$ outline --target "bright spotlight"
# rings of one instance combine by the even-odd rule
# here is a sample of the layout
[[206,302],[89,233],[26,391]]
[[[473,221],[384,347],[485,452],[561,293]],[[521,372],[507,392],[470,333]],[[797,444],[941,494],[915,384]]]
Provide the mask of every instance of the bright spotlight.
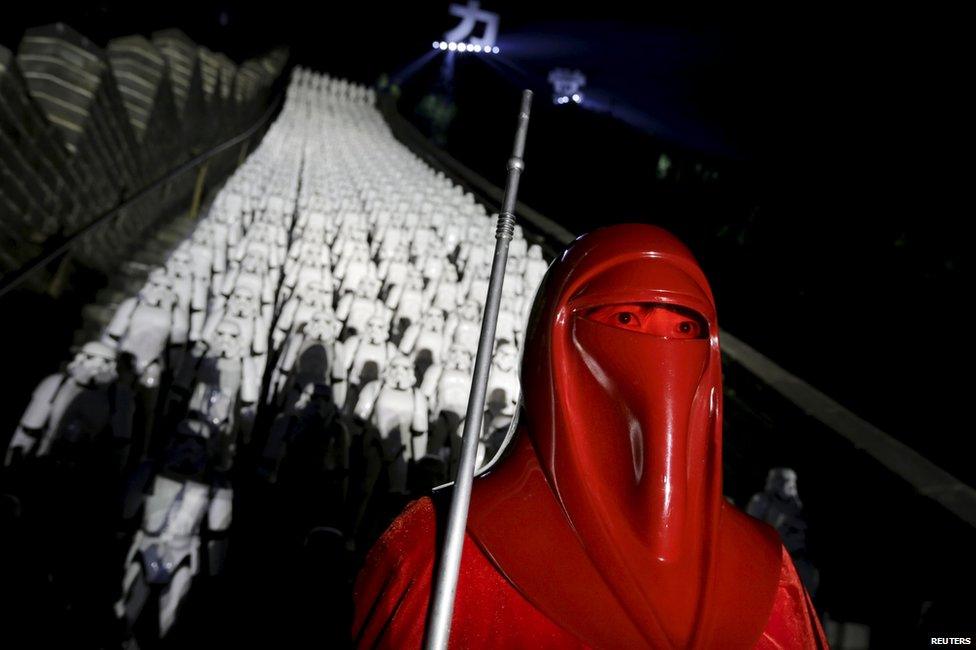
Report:
[[468,46],[467,45],[463,43],[459,43],[457,47],[458,51],[461,52],[466,52],[468,48]]
[[432,46],[434,49],[438,49],[439,47],[439,43],[435,41],[436,42],[433,42]]
[[496,46],[495,45],[492,49],[492,51],[494,54],[498,54],[499,52],[499,48]]
[[470,47],[472,47],[474,52],[479,53],[481,52],[481,46],[477,44],[474,45]]
[[578,94],[573,94],[572,96],[572,100],[576,103],[580,103],[581,101],[581,96]]
[[444,51],[448,49],[448,45],[447,43],[442,41],[438,44],[440,50]]
[[456,43],[452,42],[448,43],[448,49],[451,51],[456,51],[458,47]]

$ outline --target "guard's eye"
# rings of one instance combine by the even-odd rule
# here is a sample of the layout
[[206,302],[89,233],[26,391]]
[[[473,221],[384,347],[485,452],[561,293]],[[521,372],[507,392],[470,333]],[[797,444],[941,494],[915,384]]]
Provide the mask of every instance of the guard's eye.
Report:
[[704,321],[697,313],[682,308],[651,303],[635,303],[610,305],[593,308],[586,313],[586,317],[597,322],[619,328],[665,338],[686,339],[706,338],[707,328]]

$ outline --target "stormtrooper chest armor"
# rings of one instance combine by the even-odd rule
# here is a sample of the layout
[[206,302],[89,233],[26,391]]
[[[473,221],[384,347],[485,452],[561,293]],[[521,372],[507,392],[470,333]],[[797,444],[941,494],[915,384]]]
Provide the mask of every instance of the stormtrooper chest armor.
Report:
[[362,376],[363,371],[367,364],[372,364],[376,366],[374,372],[378,375],[386,364],[388,342],[374,343],[364,339],[358,346],[355,355],[352,370],[350,374],[349,381],[355,384],[364,383]]
[[390,386],[385,386],[381,391],[377,399],[374,412],[374,423],[382,436],[386,437],[398,429],[403,432],[409,429],[414,409],[414,389],[401,390]]
[[454,333],[453,342],[457,343],[470,350],[476,350],[480,334],[480,323],[474,321],[460,320]]
[[461,414],[465,413],[470,390],[471,377],[469,373],[461,370],[445,368],[438,383],[437,394],[438,410],[446,410]]
[[375,299],[358,296],[353,299],[346,322],[347,327],[362,331],[366,328],[367,323],[377,310],[377,304]]

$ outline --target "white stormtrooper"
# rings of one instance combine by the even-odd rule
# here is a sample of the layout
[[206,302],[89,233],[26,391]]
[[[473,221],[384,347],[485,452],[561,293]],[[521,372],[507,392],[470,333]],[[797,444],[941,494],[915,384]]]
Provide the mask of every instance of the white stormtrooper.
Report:
[[152,491],[145,497],[143,521],[133,540],[125,561],[126,565],[121,598],[115,605],[116,616],[124,621],[131,632],[151,596],[158,596],[158,627],[160,639],[169,632],[176,618],[179,606],[187,594],[194,579],[205,567],[212,576],[220,572],[226,552],[226,541],[219,538],[231,527],[233,492],[223,484],[209,485],[203,481],[214,449],[226,435],[226,421],[231,407],[227,397],[213,388],[196,391],[190,418],[181,422],[173,439],[165,468],[153,481]]
[[382,317],[389,321],[389,311],[382,301],[378,300],[378,295],[380,283],[378,279],[368,276],[363,276],[360,280],[354,293],[345,293],[339,300],[336,310],[336,315],[345,325],[345,332],[353,334],[362,332],[371,318]]
[[208,386],[218,390],[230,400],[231,406],[227,417],[231,428],[238,424],[243,432],[246,440],[249,435],[259,397],[263,370],[260,359],[250,353],[243,324],[240,319],[229,317],[219,322],[210,336],[206,351],[195,367],[185,367],[178,383],[184,394],[194,385],[194,395],[199,392],[199,385]]
[[203,333],[203,340],[206,344],[213,340],[218,327],[224,320],[233,320],[239,328],[239,342],[242,347],[242,352],[254,357],[257,372],[259,377],[263,375],[268,349],[268,336],[267,325],[262,314],[258,294],[252,287],[245,285],[235,287],[224,308],[211,313]]
[[524,301],[521,296],[503,295],[500,302],[500,307],[496,324],[496,340],[515,343],[516,347],[521,344],[521,338],[525,325],[523,318],[524,311],[523,306]]
[[409,255],[408,247],[408,234],[401,225],[394,226],[390,225],[378,231],[371,247],[371,254],[381,261],[380,275],[385,278],[382,268],[382,262],[395,262],[401,259],[405,261]]
[[331,298],[335,285],[331,270],[331,265],[327,248],[321,244],[314,244],[302,241],[300,251],[296,257],[288,261],[285,266],[285,275],[279,295],[279,303],[286,300],[309,284],[315,282],[326,288]]
[[425,302],[450,314],[464,302],[464,294],[455,269],[451,264],[445,262],[443,269],[438,277],[429,281],[425,291]]
[[420,459],[426,452],[427,422],[427,399],[421,390],[415,388],[416,380],[412,364],[406,356],[398,355],[390,361],[382,378],[370,382],[363,387],[354,410],[354,415],[369,424],[364,444],[378,447],[380,463],[387,468],[390,493],[406,495],[407,490],[408,462],[412,459]]
[[386,306],[393,310],[393,316],[392,320],[394,329],[397,334],[403,334],[410,325],[420,320],[425,307],[423,279],[415,269],[409,267],[403,276],[391,286],[385,302]]
[[[190,340],[197,340],[203,325],[202,315],[207,307],[208,293],[205,286],[195,280],[195,267],[192,257],[185,247],[181,246],[174,251],[166,262],[166,273],[172,283],[172,291],[176,294],[178,301],[174,314],[174,323],[170,338],[171,345],[185,347]],[[196,333],[196,337],[192,336],[193,317],[196,313],[199,330]],[[197,293],[198,286],[203,290]]]
[[401,281],[412,266],[409,261],[409,253],[405,243],[390,250],[383,249],[386,253],[386,257],[380,261],[377,271],[377,275],[387,287]]
[[[491,264],[489,260],[489,263],[469,264],[466,269],[464,279],[462,282],[461,294],[469,301],[476,301],[483,308],[486,302],[491,272]],[[510,293],[507,284],[505,287],[506,293]]]
[[273,345],[275,349],[279,349],[291,331],[305,323],[312,314],[323,311],[332,311],[332,295],[331,288],[318,281],[312,281],[300,287],[284,305],[278,318],[273,335]]
[[537,245],[532,245],[527,252],[523,271],[525,287],[522,294],[533,299],[536,291],[540,285],[547,271],[548,266],[543,258],[542,249]]
[[334,277],[340,281],[339,294],[350,292],[360,285],[364,277],[378,278],[378,270],[375,263],[371,260],[366,242],[362,242],[355,242],[350,251],[341,255],[334,271]]
[[447,255],[444,251],[439,250],[441,244],[438,239],[435,231],[429,227],[420,227],[414,232],[410,242],[409,255],[418,260],[422,260],[429,256],[439,255],[442,259]]
[[412,323],[407,329],[400,341],[399,348],[402,353],[410,355],[422,375],[431,364],[441,363],[448,341],[445,334],[445,316],[444,311],[436,308],[431,308],[426,313],[421,321]]
[[524,260],[527,253],[528,243],[524,236],[523,230],[521,226],[516,225],[513,233],[513,237],[509,245],[509,257],[513,267],[521,273],[524,269]]
[[[505,279],[503,285],[505,294],[515,296],[519,296],[523,295],[524,289],[524,280],[521,272],[513,266],[506,267]],[[489,268],[489,276],[490,274],[490,266]]]
[[[247,286],[254,290],[260,302],[260,311],[265,323],[271,323],[274,304],[274,295],[278,285],[279,270],[277,266],[269,266],[268,247],[262,244],[252,243],[247,246],[247,253],[240,262],[223,277],[219,295],[225,297],[230,296],[236,289],[242,286]],[[221,306],[221,299],[217,297],[217,307]]]
[[131,413],[123,413],[125,404],[119,404],[113,413],[113,401],[111,387],[117,378],[115,350],[101,342],[86,343],[68,365],[66,372],[50,375],[37,386],[12,438],[5,459],[6,466],[25,457],[47,455],[61,438],[73,443],[100,437],[106,430],[111,429],[116,438],[127,439],[131,436]]
[[518,366],[519,362],[519,354],[517,349],[512,343],[500,342],[497,346],[492,361],[486,393],[486,409],[481,444],[484,448],[483,457],[492,458],[503,440],[509,425],[516,415],[520,390]]
[[178,318],[179,298],[172,290],[172,280],[161,267],[152,271],[147,282],[136,297],[129,298],[120,305],[104,333],[103,340],[106,344],[116,346],[118,351],[132,355],[135,372],[143,385],[150,388],[157,387],[166,361],[164,356]]
[[340,356],[343,368],[338,381],[334,384],[333,388],[337,404],[341,407],[347,402],[347,392],[349,387],[358,388],[382,376],[388,364],[397,354],[396,347],[389,340],[389,331],[388,320],[382,316],[373,316],[368,322],[364,333],[352,336],[340,346]]
[[453,345],[448,352],[444,363],[431,365],[424,375],[421,387],[422,392],[427,396],[431,407],[430,411],[434,424],[428,442],[428,452],[436,454],[446,447],[450,447],[452,471],[458,460],[460,449],[461,426],[466,413],[471,388],[473,365],[473,355],[463,346]]
[[450,313],[445,325],[445,336],[451,343],[462,346],[472,354],[476,352],[480,336],[481,326],[481,304],[474,300],[466,300],[459,309]]
[[313,384],[330,385],[336,377],[340,378],[344,366],[338,356],[339,352],[338,337],[342,325],[331,310],[322,310],[310,314],[306,320],[292,331],[279,357],[271,382],[270,398],[275,401],[304,390],[307,385]]

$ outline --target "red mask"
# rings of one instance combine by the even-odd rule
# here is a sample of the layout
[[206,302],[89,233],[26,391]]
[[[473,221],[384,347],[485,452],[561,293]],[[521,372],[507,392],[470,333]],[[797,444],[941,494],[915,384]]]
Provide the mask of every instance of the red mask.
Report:
[[647,225],[624,225],[598,230],[577,240],[550,269],[538,294],[527,332],[522,370],[523,412],[511,455],[475,485],[469,530],[503,574],[541,611],[589,644],[600,647],[751,647],[760,636],[771,607],[779,572],[780,550],[775,534],[737,513],[722,497],[721,456],[721,362],[714,302],[704,275],[686,248],[665,231]]

